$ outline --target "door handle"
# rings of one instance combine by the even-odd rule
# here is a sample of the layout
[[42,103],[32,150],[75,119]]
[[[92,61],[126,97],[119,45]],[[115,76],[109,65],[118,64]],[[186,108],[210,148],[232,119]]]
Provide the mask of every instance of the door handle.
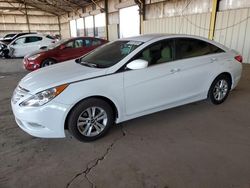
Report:
[[179,72],[181,70],[178,68],[173,68],[175,69],[171,69],[170,72],[173,73]]

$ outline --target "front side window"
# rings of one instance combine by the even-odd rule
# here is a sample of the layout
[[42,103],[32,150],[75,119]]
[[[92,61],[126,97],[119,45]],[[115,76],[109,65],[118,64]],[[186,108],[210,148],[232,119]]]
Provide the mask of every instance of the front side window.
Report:
[[197,57],[210,54],[224,52],[223,50],[214,45],[201,40],[188,38],[177,38],[176,41],[176,58],[179,59],[183,59],[188,58]]
[[121,41],[116,41],[103,46],[92,52],[86,56],[85,56],[80,59],[80,63],[86,65],[92,66],[95,67],[104,68],[109,67],[114,65],[124,58],[142,44],[144,43],[141,43],[143,42],[119,40]]
[[74,41],[71,41],[65,44],[65,48],[73,48],[74,46]]
[[144,49],[132,59],[142,59],[148,61],[149,65],[149,66],[159,64],[168,62],[173,61],[174,43],[172,39],[167,39],[169,40],[165,40],[154,43]]
[[50,45],[49,45],[48,49],[52,49],[56,48],[60,46],[68,40],[69,39],[63,39],[59,41]]
[[20,45],[23,44],[24,44],[25,40],[25,38],[20,38],[16,40],[15,43],[16,44]]

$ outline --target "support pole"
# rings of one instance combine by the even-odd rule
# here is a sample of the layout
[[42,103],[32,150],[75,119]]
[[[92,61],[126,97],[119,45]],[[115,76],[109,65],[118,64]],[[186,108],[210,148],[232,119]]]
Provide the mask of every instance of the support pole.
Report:
[[134,0],[134,1],[139,7],[140,21],[140,34],[144,33],[143,32],[143,22],[145,19],[145,0]]
[[61,28],[60,17],[58,16],[57,15],[58,21],[59,30],[60,38],[62,37],[61,32]]
[[26,2],[24,2],[25,10],[26,21],[27,23],[29,33],[31,30],[30,29],[30,25],[28,15]]
[[106,24],[105,22],[106,30],[106,39],[109,40],[109,36],[107,35],[109,35],[108,28],[109,21],[108,20],[109,16],[108,18],[108,0],[105,0],[104,4],[105,2],[105,9],[104,7],[105,11],[105,20]]
[[215,27],[216,19],[216,15],[217,13],[219,0],[212,0],[212,10],[210,20],[209,35],[210,36],[208,36],[210,40],[213,40],[214,36]]

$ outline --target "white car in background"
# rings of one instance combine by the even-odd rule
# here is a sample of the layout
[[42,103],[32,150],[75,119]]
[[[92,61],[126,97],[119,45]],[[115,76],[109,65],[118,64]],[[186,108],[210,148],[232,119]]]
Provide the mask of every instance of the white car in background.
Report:
[[9,52],[9,56],[12,57],[23,57],[29,54],[42,48],[44,48],[52,44],[53,43],[55,43],[55,39],[52,39],[49,35],[35,34],[28,34],[19,37],[12,41],[8,46]]
[[92,141],[104,135],[114,122],[119,123],[137,117],[208,98],[214,104],[220,104],[225,101],[229,93],[239,82],[242,70],[242,58],[238,53],[212,41],[200,37],[184,35],[144,35],[136,37],[118,40],[98,48],[80,59],[50,66],[31,73],[24,77],[14,91],[11,104],[16,121],[20,128],[32,135],[38,137],[65,137],[65,129],[69,130],[74,137],[81,141]]

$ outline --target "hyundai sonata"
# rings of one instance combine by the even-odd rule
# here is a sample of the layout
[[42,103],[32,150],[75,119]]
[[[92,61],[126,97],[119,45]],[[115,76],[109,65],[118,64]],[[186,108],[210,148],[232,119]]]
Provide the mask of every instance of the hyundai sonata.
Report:
[[22,79],[14,91],[11,104],[16,121],[20,128],[32,135],[38,137],[65,137],[65,130],[68,129],[71,134],[80,141],[91,141],[101,137],[106,133],[113,123],[117,123],[148,114],[208,98],[214,104],[222,104],[226,99],[230,91],[235,88],[241,76],[242,66],[242,58],[238,53],[219,44],[201,37],[184,35],[163,35],[153,34],[118,40],[107,44],[78,59],[74,63],[71,61],[47,67],[29,74]]

